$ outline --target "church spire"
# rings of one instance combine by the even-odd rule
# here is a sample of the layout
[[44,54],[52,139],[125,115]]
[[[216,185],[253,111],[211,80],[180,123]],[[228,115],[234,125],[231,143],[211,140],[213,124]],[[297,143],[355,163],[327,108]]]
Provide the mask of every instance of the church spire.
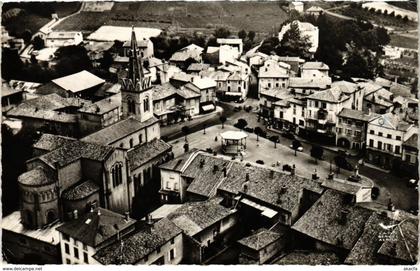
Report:
[[129,57],[130,57],[129,62],[129,79],[131,79],[135,86],[138,82],[142,82],[143,77],[144,79],[144,74],[142,65],[142,61],[141,59],[139,64],[138,54],[139,50],[137,44],[136,34],[135,33],[134,26],[132,26],[131,45]]

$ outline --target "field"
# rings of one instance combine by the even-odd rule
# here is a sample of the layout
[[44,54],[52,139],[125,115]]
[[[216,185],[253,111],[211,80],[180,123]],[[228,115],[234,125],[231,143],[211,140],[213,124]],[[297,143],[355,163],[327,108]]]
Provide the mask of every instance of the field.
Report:
[[164,29],[213,29],[220,26],[224,26],[235,32],[242,29],[249,31],[263,32],[267,33],[273,30],[273,26],[277,30],[282,22],[289,17],[281,7],[278,2],[227,2],[117,2],[110,12],[97,13],[93,14],[89,12],[82,12],[64,21],[55,28],[59,30],[75,30],[87,32],[91,31],[104,24],[111,25],[128,25],[158,27]]
[[391,39],[390,43],[389,45],[407,48],[413,49],[417,49],[418,47],[418,40],[413,38],[405,37],[400,35],[394,34],[392,34],[390,35]]
[[12,36],[21,37],[24,30],[29,30],[33,34],[51,20],[51,13],[57,13],[59,17],[64,17],[77,11],[81,4],[77,2],[64,2],[38,3],[13,3],[9,2],[4,4],[2,8],[2,15],[4,15],[10,9],[19,9],[23,11],[16,16],[14,16],[6,19],[2,16],[2,23]]

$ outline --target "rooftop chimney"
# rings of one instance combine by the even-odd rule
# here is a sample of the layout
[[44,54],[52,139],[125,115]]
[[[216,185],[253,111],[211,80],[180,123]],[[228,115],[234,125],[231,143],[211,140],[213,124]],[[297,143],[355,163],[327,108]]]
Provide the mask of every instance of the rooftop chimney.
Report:
[[153,225],[153,221],[152,216],[151,214],[148,214],[146,220],[146,224],[151,225]]
[[270,178],[273,179],[274,177],[274,170],[270,170]]
[[129,221],[130,217],[129,216],[129,212],[125,212],[124,214],[125,216],[125,220],[128,221]]
[[100,209],[97,210],[97,215],[100,216],[101,214]]
[[291,175],[295,175],[295,173],[296,167],[294,163],[291,170]]
[[200,168],[204,168],[203,167],[205,163],[204,159],[201,159],[200,162]]
[[318,180],[319,178],[317,175],[317,171],[318,170],[314,169],[314,173],[312,175],[312,180]]
[[246,182],[250,181],[249,180],[249,173],[246,173]]
[[223,176],[226,177],[227,177],[227,169],[225,166],[223,169]]
[[389,211],[395,211],[395,207],[391,199],[389,199],[388,208]]

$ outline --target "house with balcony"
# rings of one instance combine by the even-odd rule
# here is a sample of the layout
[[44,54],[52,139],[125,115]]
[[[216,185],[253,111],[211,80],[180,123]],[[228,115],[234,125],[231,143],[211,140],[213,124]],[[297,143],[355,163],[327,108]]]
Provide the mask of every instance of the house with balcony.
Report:
[[277,87],[279,88],[272,87],[274,88],[263,88],[259,94],[260,98],[259,100],[260,104],[260,115],[265,118],[272,119],[275,117],[274,111],[275,109],[275,103],[286,99],[292,97],[292,96],[286,88]]
[[351,149],[361,150],[366,147],[366,135],[368,123],[375,118],[379,117],[380,115],[372,112],[368,113],[361,111],[347,108],[343,108],[337,116],[338,120],[336,126],[336,145],[340,147]]
[[367,162],[388,170],[392,168],[395,164],[400,162],[403,157],[402,155],[404,142],[408,141],[418,129],[415,125],[406,122],[400,119],[398,115],[391,113],[387,113],[370,121],[367,128]]
[[306,97],[306,133],[317,135],[328,141],[335,141],[336,126],[337,120],[337,114],[344,108],[351,108],[351,98],[338,88],[331,88],[326,90],[314,93]]

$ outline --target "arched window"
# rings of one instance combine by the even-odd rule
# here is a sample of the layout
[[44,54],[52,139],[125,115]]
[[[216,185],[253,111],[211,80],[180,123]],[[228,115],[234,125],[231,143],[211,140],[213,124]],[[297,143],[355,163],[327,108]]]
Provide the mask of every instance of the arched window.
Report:
[[115,165],[114,166],[111,170],[112,179],[113,187],[115,187],[121,184],[122,182],[122,164],[119,164],[119,163]]
[[133,148],[134,143],[133,145],[133,139],[131,138],[129,142],[130,146],[130,148]]
[[149,97],[146,97],[143,102],[144,112],[150,111],[149,110]]
[[134,99],[133,101],[130,97],[127,102],[128,104],[128,109],[129,113],[133,113],[133,114],[137,113],[135,111],[135,104]]
[[46,217],[47,219],[47,224],[49,224],[53,222],[57,219],[55,212],[53,210],[49,210],[47,213]]

